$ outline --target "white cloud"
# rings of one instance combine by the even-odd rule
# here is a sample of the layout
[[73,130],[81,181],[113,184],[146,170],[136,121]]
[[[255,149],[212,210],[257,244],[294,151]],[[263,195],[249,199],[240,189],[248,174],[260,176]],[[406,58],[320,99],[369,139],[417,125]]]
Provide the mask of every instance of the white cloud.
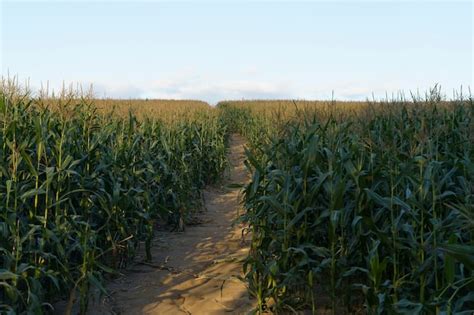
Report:
[[249,80],[239,80],[223,81],[206,79],[198,77],[179,77],[172,79],[165,79],[143,84],[110,85],[98,83],[94,84],[94,90],[96,95],[100,97],[125,98],[184,99],[198,99],[207,101],[212,104],[214,104],[221,100],[230,99],[249,99],[294,98],[296,95],[289,82],[261,82]]
[[[259,79],[258,71],[254,70],[255,74],[252,79],[226,80],[195,75],[194,71],[186,70],[177,75],[163,79],[147,82],[125,82],[114,84],[100,82],[78,81],[86,91],[92,83],[94,94],[98,97],[104,97],[128,99],[140,98],[159,99],[199,99],[214,104],[221,100],[258,99],[331,99],[333,91],[336,100],[364,100],[373,96],[377,99],[384,98],[386,94],[390,97],[397,94],[400,90],[395,82],[363,82],[344,80],[340,80],[336,83],[329,81],[317,84],[304,84],[295,81],[275,79],[271,81]],[[63,83],[49,83],[50,90],[59,91]],[[32,90],[37,90],[42,84],[31,84]],[[431,86],[423,86],[419,88],[421,92],[427,91]],[[405,88],[405,95],[409,98],[409,90]],[[78,87],[75,83],[72,87]],[[243,77],[253,77],[247,75]]]

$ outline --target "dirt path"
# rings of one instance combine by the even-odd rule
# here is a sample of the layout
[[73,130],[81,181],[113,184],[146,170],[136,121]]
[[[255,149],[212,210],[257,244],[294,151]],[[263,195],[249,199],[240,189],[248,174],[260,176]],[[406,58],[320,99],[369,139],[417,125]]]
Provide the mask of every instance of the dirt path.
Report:
[[[249,179],[243,163],[244,158],[243,139],[237,135],[232,135],[230,142],[229,160],[231,164],[230,178],[226,178],[220,187],[207,187],[204,192],[205,206],[207,210],[200,217],[202,224],[187,227],[185,233],[159,233],[152,250],[153,264],[136,264],[121,277],[108,285],[108,291],[111,292],[110,304],[107,308],[114,313],[125,314],[245,314],[252,309],[253,303],[249,298],[245,284],[235,277],[242,275],[242,261],[249,249],[242,240],[242,226],[232,226],[233,221],[240,211],[239,190],[230,190],[223,187],[230,183],[244,183]],[[95,314],[104,314],[98,307],[91,311]]]

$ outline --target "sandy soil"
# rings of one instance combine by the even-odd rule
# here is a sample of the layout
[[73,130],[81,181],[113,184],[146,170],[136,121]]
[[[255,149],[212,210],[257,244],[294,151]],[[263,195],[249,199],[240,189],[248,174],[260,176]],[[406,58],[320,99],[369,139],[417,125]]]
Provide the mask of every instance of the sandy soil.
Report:
[[245,284],[237,278],[242,275],[242,261],[248,252],[248,246],[242,238],[242,226],[238,225],[233,226],[233,222],[241,210],[239,190],[224,188],[231,183],[245,183],[249,178],[243,163],[244,157],[243,140],[239,135],[232,135],[230,143],[229,158],[231,165],[230,176],[217,186],[207,187],[204,192],[205,210],[199,217],[200,224],[186,227],[185,233],[160,232],[155,239],[152,250],[153,262],[149,264],[137,262],[119,278],[106,285],[110,296],[99,303],[90,303],[89,314],[246,314],[252,310],[254,303],[249,297]]

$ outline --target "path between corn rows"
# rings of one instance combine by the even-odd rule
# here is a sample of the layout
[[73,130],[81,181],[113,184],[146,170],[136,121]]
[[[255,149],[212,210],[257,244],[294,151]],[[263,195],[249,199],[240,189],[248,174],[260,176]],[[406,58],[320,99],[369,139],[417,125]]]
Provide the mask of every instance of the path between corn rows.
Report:
[[200,224],[187,227],[184,233],[168,232],[160,232],[155,239],[152,250],[153,263],[149,264],[138,263],[133,265],[125,274],[107,285],[110,297],[99,303],[90,303],[89,314],[242,314],[246,314],[252,309],[254,302],[250,300],[245,284],[236,277],[242,275],[242,261],[248,253],[248,242],[242,242],[242,225],[233,225],[233,221],[241,211],[239,189],[225,189],[226,185],[232,183],[245,183],[248,179],[248,174],[244,166],[244,140],[238,135],[231,135],[228,157],[231,164],[230,175],[217,186],[209,186],[204,191],[205,210],[199,217]]

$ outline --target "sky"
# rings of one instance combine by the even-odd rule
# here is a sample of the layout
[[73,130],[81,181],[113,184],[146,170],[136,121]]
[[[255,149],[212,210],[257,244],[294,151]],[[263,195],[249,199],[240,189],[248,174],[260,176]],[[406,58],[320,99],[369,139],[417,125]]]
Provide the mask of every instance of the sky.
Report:
[[226,99],[288,98],[301,99],[325,99],[332,98],[357,100],[404,91],[424,91],[438,83],[449,98],[453,90],[473,86],[473,1],[303,1],[190,1],[186,2],[156,1],[65,1],[42,1],[0,0],[1,21],[0,54],[1,76],[16,77],[36,89],[47,83],[56,90],[63,84],[93,85],[97,97],[199,99],[213,103]]

